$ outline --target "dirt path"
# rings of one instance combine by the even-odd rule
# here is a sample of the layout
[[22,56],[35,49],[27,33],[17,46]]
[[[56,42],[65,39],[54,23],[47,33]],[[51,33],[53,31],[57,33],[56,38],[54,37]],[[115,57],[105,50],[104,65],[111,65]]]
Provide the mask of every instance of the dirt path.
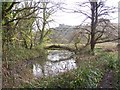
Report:
[[108,70],[110,71],[107,71],[103,77],[102,81],[100,83],[98,86],[98,88],[114,88],[114,84],[113,86],[114,82],[114,72],[112,70]]

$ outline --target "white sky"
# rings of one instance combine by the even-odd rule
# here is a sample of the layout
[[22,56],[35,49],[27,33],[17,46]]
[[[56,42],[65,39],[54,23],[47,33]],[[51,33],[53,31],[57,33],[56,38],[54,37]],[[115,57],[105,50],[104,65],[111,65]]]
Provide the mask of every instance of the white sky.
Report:
[[[85,18],[84,16],[81,16],[81,14],[73,13],[67,13],[60,11],[58,11],[52,18],[56,21],[54,23],[50,24],[51,27],[55,27],[59,25],[59,24],[72,25],[80,25]],[[67,4],[66,8],[74,8],[78,6],[74,4],[76,3],[74,2],[80,2],[89,1],[87,0],[60,0]],[[113,6],[118,7],[118,3],[120,0],[107,0],[106,5],[109,6]],[[116,23],[118,22],[118,18],[115,17],[118,17],[118,13],[116,13],[111,16],[117,19],[110,21]]]

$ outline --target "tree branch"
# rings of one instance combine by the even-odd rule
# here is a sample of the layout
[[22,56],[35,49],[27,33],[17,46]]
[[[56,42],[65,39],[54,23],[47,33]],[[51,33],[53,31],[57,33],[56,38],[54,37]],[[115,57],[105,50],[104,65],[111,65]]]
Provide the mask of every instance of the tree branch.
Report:
[[100,41],[95,42],[97,43],[102,43],[115,41],[120,40],[120,38],[115,38],[117,39],[108,40]]

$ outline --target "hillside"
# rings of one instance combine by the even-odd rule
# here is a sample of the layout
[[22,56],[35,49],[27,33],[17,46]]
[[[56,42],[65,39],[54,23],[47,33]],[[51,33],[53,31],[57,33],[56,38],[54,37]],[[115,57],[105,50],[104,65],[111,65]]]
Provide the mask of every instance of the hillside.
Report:
[[[80,26],[81,25],[75,26],[70,26],[62,24],[60,24],[59,27],[53,28],[51,28],[52,32],[51,36],[50,34],[50,38],[51,38],[53,43],[59,43],[57,42],[62,43],[67,43],[74,42],[78,39],[81,39],[81,42],[85,42],[86,41],[88,37],[88,33],[90,32],[90,25],[86,24],[88,25],[84,25]],[[100,23],[97,27],[96,33],[97,31],[96,37],[98,37],[101,33],[103,30],[104,28],[104,33],[102,37],[102,38],[109,39],[113,39],[118,37],[118,30],[117,28],[118,24],[116,23],[112,23],[108,22],[107,25],[103,23]]]

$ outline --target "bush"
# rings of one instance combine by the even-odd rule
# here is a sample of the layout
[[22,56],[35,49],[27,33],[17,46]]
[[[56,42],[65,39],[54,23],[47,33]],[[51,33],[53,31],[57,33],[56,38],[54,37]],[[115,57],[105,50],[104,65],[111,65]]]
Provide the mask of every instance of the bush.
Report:
[[[20,87],[29,88],[97,88],[97,87],[103,76],[103,74],[107,71],[105,70],[112,69],[116,69],[117,65],[116,62],[117,64],[117,56],[114,54],[110,53],[102,52],[103,51],[99,49],[95,51],[98,53],[98,56],[95,56],[95,59],[94,56],[91,58],[88,57],[87,59],[89,60],[82,60],[80,61],[80,65],[77,69],[66,72],[53,77],[44,77],[37,80],[32,79],[30,82],[23,82]],[[43,53],[44,51],[38,47],[38,48],[35,49],[36,56],[38,55],[40,55],[38,54],[43,55]],[[29,55],[33,53],[34,51],[27,53]],[[20,50],[22,51],[17,51],[20,52],[19,54],[24,51]],[[39,54],[38,53],[39,51]],[[103,67],[104,66],[106,67]]]
[[96,88],[98,84],[98,83],[101,79],[103,75],[103,73],[97,68],[95,68],[91,66],[91,68],[86,68],[88,67],[83,68],[79,68],[75,70],[69,71],[60,75],[52,77],[47,77],[41,80],[40,78],[40,80],[33,83],[31,84],[33,85],[27,84],[29,85],[25,87],[30,87],[35,86],[33,87],[48,88]]

